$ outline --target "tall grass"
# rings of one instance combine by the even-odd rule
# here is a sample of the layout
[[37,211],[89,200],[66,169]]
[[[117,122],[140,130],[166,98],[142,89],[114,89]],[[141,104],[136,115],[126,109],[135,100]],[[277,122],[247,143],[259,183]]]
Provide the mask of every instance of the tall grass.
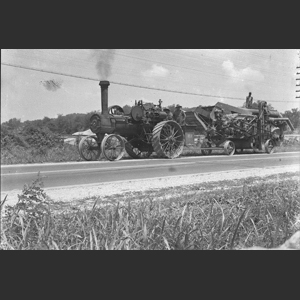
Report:
[[[40,179],[29,185],[25,186],[16,206],[1,205],[2,212],[1,229],[1,249],[8,249],[109,250],[219,250],[238,249],[251,246],[274,247],[281,245],[296,231],[300,229],[299,225],[296,221],[300,214],[300,197],[299,180],[290,174],[290,180],[282,180],[287,178],[286,174],[278,181],[268,181],[264,183],[259,183],[254,179],[247,179],[242,188],[233,187],[226,189],[200,193],[160,200],[152,193],[139,194],[120,197],[114,202],[102,202],[102,199],[95,199],[94,204],[91,208],[82,208],[70,205],[62,210],[59,203],[52,202],[43,191]],[[166,197],[172,191],[166,189],[164,193]],[[199,186],[193,187],[199,190]]]
[[25,148],[18,146],[13,147],[9,149],[1,149],[1,164],[7,165],[14,164],[42,163],[51,162],[63,162],[78,161],[82,160],[76,147],[66,144],[65,145],[49,148],[45,147],[41,147],[37,149],[35,148]]

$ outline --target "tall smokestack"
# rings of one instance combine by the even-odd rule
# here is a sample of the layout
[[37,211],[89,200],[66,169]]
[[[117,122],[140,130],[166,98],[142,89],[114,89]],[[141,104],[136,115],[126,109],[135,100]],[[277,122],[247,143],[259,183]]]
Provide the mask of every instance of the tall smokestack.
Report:
[[108,114],[108,88],[110,84],[110,82],[108,81],[100,81],[99,85],[101,86],[101,102],[102,114]]

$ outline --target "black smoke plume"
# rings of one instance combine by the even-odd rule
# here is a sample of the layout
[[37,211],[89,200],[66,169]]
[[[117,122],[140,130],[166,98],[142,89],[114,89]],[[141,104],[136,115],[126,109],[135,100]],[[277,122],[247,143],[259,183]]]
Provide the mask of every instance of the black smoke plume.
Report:
[[115,49],[91,49],[93,57],[95,57],[96,61],[97,61],[96,66],[96,68],[101,80],[105,80],[108,79],[111,74],[112,66],[114,59],[115,53]]

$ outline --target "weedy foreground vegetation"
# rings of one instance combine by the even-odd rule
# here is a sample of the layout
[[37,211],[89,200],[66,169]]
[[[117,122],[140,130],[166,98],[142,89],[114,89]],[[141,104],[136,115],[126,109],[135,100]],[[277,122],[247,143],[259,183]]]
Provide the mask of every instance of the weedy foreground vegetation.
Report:
[[88,199],[82,199],[81,203],[57,203],[47,197],[40,177],[30,185],[25,185],[16,205],[12,206],[5,204],[6,197],[0,204],[1,214],[1,240],[0,249],[9,250],[17,249],[28,250],[54,249],[61,250],[187,250],[218,250],[239,249],[255,245],[268,248],[278,247],[300,229],[300,193],[299,172],[265,177],[264,179],[252,177],[245,180],[234,180],[199,184],[141,192],[126,193],[118,195]]

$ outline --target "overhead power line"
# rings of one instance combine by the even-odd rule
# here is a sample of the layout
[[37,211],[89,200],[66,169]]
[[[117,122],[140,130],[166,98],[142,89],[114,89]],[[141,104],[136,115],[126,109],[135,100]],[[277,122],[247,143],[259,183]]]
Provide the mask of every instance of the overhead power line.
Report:
[[[223,77],[232,78],[240,78],[237,76],[228,75],[212,72],[208,71],[200,70],[196,68],[192,68],[183,66],[179,66],[179,65],[156,61],[149,59],[141,58],[133,56],[120,53],[115,53],[115,55],[120,56],[131,58],[138,60],[151,62],[156,63],[157,63],[168,66],[175,67],[182,69],[188,70],[201,73],[214,75]],[[259,81],[251,79],[248,79],[248,81],[259,82]],[[272,74],[274,75],[274,71]]]
[[[217,98],[224,99],[240,100],[245,101],[245,99],[243,98],[230,97],[226,96],[222,96],[207,94],[195,93],[179,91],[167,89],[157,88],[130,84],[118,82],[110,81],[110,83],[118,85],[133,87],[137,88],[153,90],[167,92],[182,94],[189,95],[207,97]],[[46,70],[31,67],[27,67],[19,65],[10,64],[1,62],[1,65],[29,70],[46,73],[64,76],[71,77],[79,79],[83,79],[88,80],[95,81],[99,82],[100,80],[97,78],[88,77],[57,72]],[[297,101],[271,100],[267,100],[257,99],[258,101],[279,102],[299,102]]]
[[[191,67],[187,67],[168,63],[155,60],[138,57],[125,54],[117,52],[118,53],[114,53],[114,55],[134,59],[140,61],[150,62],[165,65],[163,66],[168,66],[180,68],[180,69],[190,73],[189,71],[194,72],[196,72],[204,74],[209,74],[215,76],[219,76],[227,78],[235,78],[240,79],[240,77],[239,76],[229,75],[218,73],[211,71],[204,70]],[[280,80],[276,74],[280,74],[276,72],[268,72],[271,74],[266,77],[273,80],[273,82],[277,81],[276,85],[279,86],[283,86],[282,81],[287,79],[287,75],[282,78]],[[90,62],[85,59],[84,59],[77,57],[72,57],[64,55],[66,59],[72,59],[73,61],[80,62],[84,64],[86,64]],[[260,83],[258,84],[268,85],[268,83],[266,82],[262,82],[258,80],[250,79],[250,77],[247,81]],[[43,53],[43,50],[35,49],[35,52]],[[51,53],[52,57],[53,55],[59,58],[59,54],[55,53]],[[176,53],[176,55],[179,55],[185,57],[191,57],[186,55]],[[281,71],[280,73],[281,77],[284,74],[288,75],[288,73],[285,73]],[[30,58],[30,57],[27,53],[23,54],[26,57]],[[40,56],[39,60],[44,60]],[[47,52],[47,56],[49,60],[49,56]],[[198,60],[196,61],[201,61],[198,59],[194,58],[192,58]],[[264,71],[264,73],[269,71]],[[135,76],[131,74],[130,76]],[[100,50],[104,50],[102,49],[97,49]],[[124,68],[121,69],[124,70]]]

